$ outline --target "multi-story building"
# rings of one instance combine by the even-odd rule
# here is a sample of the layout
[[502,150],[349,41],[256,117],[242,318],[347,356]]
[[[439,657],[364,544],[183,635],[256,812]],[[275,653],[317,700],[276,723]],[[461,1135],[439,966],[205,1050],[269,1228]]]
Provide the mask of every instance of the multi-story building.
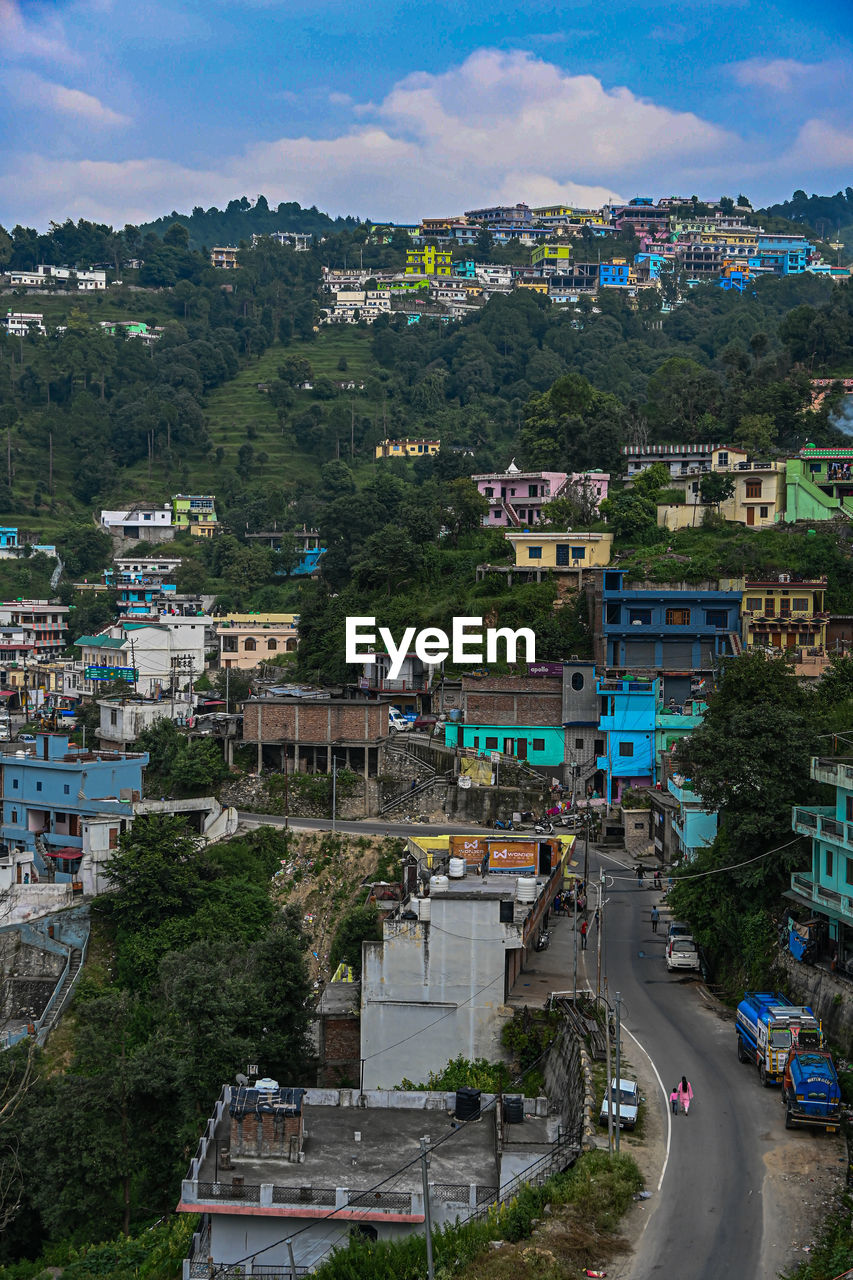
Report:
[[97,635],[83,635],[75,643],[82,656],[66,668],[63,693],[75,698],[96,696],[106,683],[122,681],[136,693],[155,697],[183,689],[203,672],[205,663],[205,630],[210,620],[202,616],[184,616],[162,615],[157,623],[121,621]]
[[86,750],[73,746],[67,734],[39,734],[34,748],[0,754],[2,821],[1,836],[5,850],[18,847],[31,851],[39,879],[81,880],[86,893],[102,890],[103,865],[133,819],[133,804],[141,799],[143,767],[148,763],[148,755]]
[[625,788],[647,788],[655,785],[657,777],[655,758],[655,719],[660,696],[660,685],[657,679],[633,679],[598,677],[596,683],[596,690],[600,700],[599,721],[599,737],[605,737],[605,752],[596,760],[597,769],[605,774],[606,797],[608,804],[619,801]]
[[632,587],[625,586],[625,574],[619,570],[605,569],[603,574],[600,630],[595,638],[597,663],[599,668],[661,673],[663,679],[665,700],[672,698],[680,705],[687,701],[699,676],[710,677],[720,659],[741,653],[740,625],[741,587],[727,583],[704,587],[687,584],[676,586],[647,583]]
[[5,329],[8,336],[23,338],[34,334],[46,335],[43,313],[29,313],[8,311],[5,320]]
[[781,572],[773,577],[745,580],[742,609],[743,643],[747,648],[760,647],[786,651],[803,650],[824,654],[826,650],[826,633],[829,616],[826,606],[827,579],[825,575],[809,579]]
[[688,736],[701,725],[708,705],[701,699],[690,698],[682,704],[677,704],[673,698],[665,703],[661,702],[658,706],[655,719],[655,754],[658,770],[661,770],[664,762],[675,749],[679,741]]
[[684,443],[676,444],[663,443],[657,444],[623,446],[622,453],[626,460],[626,476],[630,479],[652,465],[659,462],[667,466],[673,479],[689,476],[697,476],[719,470],[728,470],[748,461],[746,451],[722,444],[702,443]]
[[595,791],[600,797],[606,792],[606,775],[599,767],[598,760],[606,755],[606,732],[599,729],[600,704],[594,663],[572,659],[562,665],[563,671],[562,720],[565,733],[565,757],[564,784],[570,787],[574,796],[582,797]]
[[117,596],[117,613],[125,618],[154,618],[172,605],[177,596],[176,575],[181,563],[179,558],[162,557],[142,558],[116,558],[114,568],[105,570],[103,576],[105,585],[115,589]]
[[212,266],[216,268],[228,270],[238,268],[238,263],[237,259],[238,249],[236,246],[219,246],[210,250],[210,261]]
[[115,536],[126,540],[155,542],[168,540],[174,537],[172,505],[160,506],[143,502],[138,502],[127,508],[100,511],[100,522],[102,527]]
[[67,643],[67,618],[70,607],[46,600],[20,600],[0,603],[0,628],[11,629],[19,634],[32,655],[37,658],[58,655]]
[[410,275],[437,276],[451,276],[452,251],[440,249],[433,245],[424,245],[419,248],[407,249],[406,254],[405,274]]
[[172,497],[172,523],[177,532],[188,530],[193,536],[212,537],[218,529],[214,495],[191,495],[177,494]]
[[692,789],[691,780],[674,771],[667,779],[667,792],[673,799],[677,806],[672,819],[672,835],[674,839],[672,857],[692,862],[700,852],[712,844],[717,834],[718,826],[718,814],[705,808],[701,797]]
[[392,699],[330,698],[322,694],[305,694],[301,696],[275,696],[247,699],[243,705],[243,742],[256,745],[258,754],[258,773],[265,764],[288,772],[333,772],[333,763],[361,773],[364,778],[375,777],[380,771],[383,745],[388,738],[388,710]]
[[531,211],[529,206],[524,203],[518,203],[513,206],[495,206],[466,211],[464,216],[469,223],[475,223],[491,228],[494,224],[515,223],[531,225]]
[[313,236],[309,233],[274,231],[264,235],[252,234],[252,247],[254,248],[263,240],[272,240],[284,247],[289,247],[298,252],[308,251],[312,246]]
[[790,522],[801,520],[819,520],[841,516],[853,517],[853,446],[817,446],[808,442],[799,451],[798,457],[786,460],[786,520]]
[[489,510],[483,518],[483,524],[494,527],[533,524],[540,519],[543,506],[561,493],[569,478],[567,473],[559,472],[519,469],[513,459],[504,473],[488,473],[476,474],[470,477],[482,496],[488,500]]
[[561,244],[543,243],[535,246],[531,252],[530,264],[542,274],[546,274],[550,270],[560,270],[570,263],[573,252],[571,242]]
[[436,456],[440,451],[440,440],[420,438],[412,439],[406,438],[404,439],[386,439],[378,443],[375,448],[375,458],[391,457],[406,458],[415,458],[425,456]]
[[853,969],[853,759],[849,757],[813,758],[811,762],[811,776],[814,781],[835,788],[835,803],[828,806],[799,806],[792,809],[793,830],[811,839],[812,855],[810,869],[791,874],[791,889],[786,895],[824,921],[831,950],[836,954],[838,967],[850,973]]
[[561,664],[548,664],[545,673],[536,665],[527,676],[464,676],[462,680],[462,722],[448,722],[445,728],[446,745],[461,747],[486,754],[493,751],[561,771],[565,757],[565,736],[562,723],[563,682]]
[[223,669],[251,670],[280,654],[295,652],[298,644],[298,629],[299,615],[291,613],[259,613],[246,614],[227,614],[217,620],[215,630],[219,645],[219,665]]
[[[718,449],[712,463],[713,471],[731,477],[733,489],[731,496],[712,506],[723,519],[749,527],[770,527],[783,519],[786,507],[786,463],[780,461],[760,462],[738,461],[741,452]],[[679,489],[684,495],[684,502],[658,505],[658,525],[672,530],[700,525],[709,506],[703,501],[701,478],[681,475],[675,478],[670,487]],[[716,461],[721,456],[728,456],[733,459],[725,466]]]
[[599,263],[599,284],[601,288],[608,287],[626,288],[630,285],[636,284],[636,274],[626,259],[615,258],[611,261]]

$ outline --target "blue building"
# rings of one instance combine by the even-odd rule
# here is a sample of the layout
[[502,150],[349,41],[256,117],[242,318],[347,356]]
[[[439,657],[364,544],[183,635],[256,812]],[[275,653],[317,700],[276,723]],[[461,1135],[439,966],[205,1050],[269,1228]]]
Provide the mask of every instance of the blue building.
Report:
[[608,804],[618,801],[625,787],[642,788],[654,786],[657,778],[655,759],[655,719],[660,697],[660,682],[656,679],[599,678],[596,683],[596,690],[600,700],[599,735],[606,735],[605,754],[597,759],[597,768],[606,774],[606,797]]
[[599,287],[627,287],[630,281],[630,267],[627,261],[617,260],[610,262],[601,262],[599,266]]
[[18,531],[17,527],[0,527],[0,550],[18,549]]
[[853,969],[853,758],[812,758],[810,775],[815,781],[835,788],[835,804],[828,806],[793,807],[792,826],[795,831],[810,838],[812,845],[811,865],[807,871],[792,873],[791,890],[785,895],[805,907],[810,914],[824,921],[830,950],[837,954],[839,968]]
[[600,634],[597,638],[597,667],[614,670],[656,672],[663,676],[663,698],[683,705],[692,693],[707,685],[717,662],[721,659],[741,652],[740,631],[741,590],[707,589],[696,587],[645,586],[641,588],[626,588],[621,570],[604,570],[602,589],[602,614]]
[[675,773],[667,782],[667,789],[678,803],[678,813],[673,819],[672,827],[676,842],[676,854],[691,862],[700,850],[711,845],[717,834],[718,814],[703,807],[702,799],[692,789],[690,780]]
[[149,755],[83,750],[71,744],[68,734],[44,733],[36,735],[36,747],[0,756],[2,823],[0,838],[4,852],[14,847],[32,850],[38,878],[60,881],[77,880],[84,855],[117,847],[119,836],[133,820],[133,802],[141,800],[143,771]]

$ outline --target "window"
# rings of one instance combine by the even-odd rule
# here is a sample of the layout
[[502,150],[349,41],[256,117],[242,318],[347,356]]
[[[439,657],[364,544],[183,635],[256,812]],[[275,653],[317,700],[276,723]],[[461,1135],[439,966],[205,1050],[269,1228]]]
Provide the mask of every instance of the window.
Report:
[[538,491],[538,485],[532,484],[528,486],[528,497],[535,497],[539,496]]
[[37,792],[41,792],[43,788],[43,784],[42,781],[37,781],[36,784],[36,790]]
[[603,756],[605,749],[605,744],[603,739],[594,739],[594,748],[593,748],[595,756]]
[[791,606],[795,612],[809,612],[809,601],[807,597],[794,597],[791,602]]
[[560,566],[569,565],[569,547],[565,545],[556,545],[556,564]]
[[577,561],[585,559],[585,554],[586,548],[582,546],[578,547],[574,545],[571,549],[572,560]]
[[244,649],[247,651],[255,651],[257,646],[256,645],[256,640],[252,637],[246,637],[244,644]]
[[665,623],[669,626],[686,626],[690,624],[690,609],[667,609],[665,615]]
[[771,598],[766,598],[764,611],[766,616],[771,617],[775,616],[775,599]]
[[718,465],[723,467],[728,465],[728,453],[725,451],[720,451],[718,454]]
[[705,611],[705,621],[707,626],[712,626],[719,629],[725,629],[728,625],[728,612],[725,610],[712,610],[710,609]]
[[537,751],[545,751],[545,738],[534,738],[532,741],[532,750]]
[[846,799],[846,818],[848,822],[853,821],[853,797],[848,796]]
[[621,604],[613,602],[607,604],[606,609],[606,616],[605,620],[608,625],[618,625],[621,620]]
[[651,609],[639,608],[629,608],[628,613],[628,619],[631,625],[650,625],[652,620],[652,614]]
[[485,739],[485,748],[488,750],[496,750],[498,747],[498,740],[497,736],[487,736]]
[[484,496],[490,498],[494,496],[494,490],[492,486],[487,486],[484,490]]
[[845,859],[846,865],[846,884],[853,885],[853,858],[848,857]]
[[761,481],[759,480],[750,479],[746,481],[746,499],[757,499],[761,497]]
[[828,847],[825,851],[825,874],[827,878],[832,878],[833,874],[833,850]]
[[530,559],[542,559],[542,550],[541,546],[528,546],[528,555]]
[[11,820],[12,824],[17,824],[18,820],[18,813],[16,809],[12,809],[11,814]]
[[760,506],[760,519],[767,519],[769,516],[769,506]]
[[118,718],[116,710],[110,710],[110,723],[111,727],[115,727],[117,724],[117,720]]
[[14,790],[19,788],[19,779],[15,778],[12,785]]
[[762,602],[761,598],[751,597],[747,597],[745,607],[748,612],[760,612],[762,608]]
[[576,738],[574,741],[575,750],[583,750],[584,746],[584,738]]
[[70,784],[64,784],[63,788],[63,792],[66,796],[70,794]]
[[277,641],[274,637],[267,640],[267,647],[269,651],[273,651],[277,650]]
[[572,673],[571,682],[571,686],[574,691],[580,691],[584,689],[585,681],[583,674],[579,672]]
[[623,757],[633,757],[633,742],[620,742],[619,747],[618,754]]
[[473,746],[475,750],[479,750],[479,737],[475,736],[473,740]]
[[803,646],[809,646],[811,638],[807,633],[798,633],[797,640],[798,645]]
[[791,603],[790,598],[784,597],[780,599],[780,616],[783,617],[790,615],[791,607]]

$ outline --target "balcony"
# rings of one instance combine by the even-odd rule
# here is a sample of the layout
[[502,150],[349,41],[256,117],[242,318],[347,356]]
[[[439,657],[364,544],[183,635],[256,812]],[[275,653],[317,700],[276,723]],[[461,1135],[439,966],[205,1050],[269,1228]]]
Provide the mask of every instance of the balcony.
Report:
[[819,907],[823,907],[832,913],[848,917],[853,923],[853,899],[823,885],[819,882],[815,883],[810,875],[803,873],[791,873],[791,889],[800,897],[807,899]]
[[847,790],[853,790],[853,757],[819,758],[814,757],[811,762],[811,776],[813,780],[832,786],[839,786]]
[[792,815],[792,825],[794,830],[809,837],[820,837],[853,853],[853,823],[847,823],[835,818],[835,807],[814,807],[804,808],[794,807]]

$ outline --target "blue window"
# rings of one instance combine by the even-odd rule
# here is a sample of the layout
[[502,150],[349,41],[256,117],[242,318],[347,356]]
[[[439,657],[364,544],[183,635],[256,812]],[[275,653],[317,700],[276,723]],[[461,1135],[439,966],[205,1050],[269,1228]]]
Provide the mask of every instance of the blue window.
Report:
[[586,548],[582,546],[578,547],[574,546],[571,549],[571,555],[573,561],[583,560],[585,557],[585,552]]
[[36,785],[36,791],[41,793],[42,789],[42,782],[37,780]]
[[528,555],[530,559],[542,559],[542,550],[541,546],[530,546],[528,549]]
[[63,793],[66,795],[70,794],[70,784],[64,784],[63,789]]

